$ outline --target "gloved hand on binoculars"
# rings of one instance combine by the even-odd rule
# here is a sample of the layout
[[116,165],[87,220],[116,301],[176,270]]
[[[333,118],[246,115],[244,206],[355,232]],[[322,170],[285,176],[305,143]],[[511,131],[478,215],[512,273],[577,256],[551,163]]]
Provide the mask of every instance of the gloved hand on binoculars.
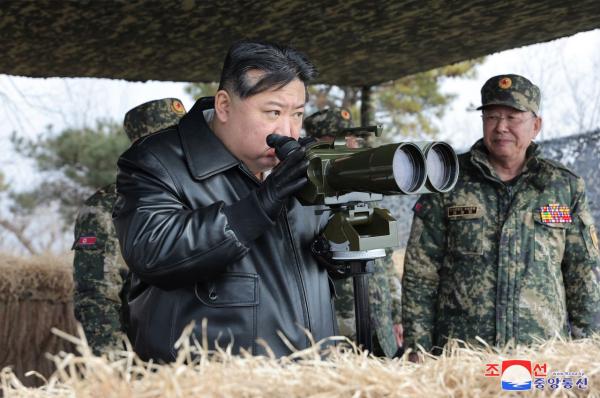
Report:
[[277,218],[289,196],[303,187],[308,181],[306,175],[309,162],[305,157],[305,147],[299,146],[282,160],[280,164],[274,168],[270,175],[265,180],[261,185],[257,192],[258,201],[265,213],[273,220]]
[[[309,162],[305,157],[306,147],[292,138],[271,133],[267,138],[268,145],[276,149],[276,154],[281,161],[264,181],[259,188],[254,191],[247,197],[224,208],[229,222],[229,226],[235,233],[239,240],[245,243],[251,242],[259,236],[268,228],[275,223],[286,202],[289,197],[304,186],[308,181],[306,175]],[[264,212],[256,211],[257,205],[261,207]]]

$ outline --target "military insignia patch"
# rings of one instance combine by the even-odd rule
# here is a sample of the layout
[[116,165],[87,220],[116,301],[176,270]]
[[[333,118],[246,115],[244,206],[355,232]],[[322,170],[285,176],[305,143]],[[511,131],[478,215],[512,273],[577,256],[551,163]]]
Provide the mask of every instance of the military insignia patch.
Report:
[[470,218],[467,216],[478,216],[479,211],[477,206],[454,206],[447,209],[447,215],[449,219],[458,218]]
[[498,83],[499,87],[503,89],[507,89],[511,87],[512,85],[512,81],[510,78],[506,77],[501,79],[500,79]]
[[588,228],[590,228],[590,233],[593,244],[597,251],[600,251],[598,240],[597,233],[596,229],[594,225],[592,225]]
[[183,105],[180,101],[174,100],[171,105],[172,110],[177,114],[181,115],[185,114],[185,109]]
[[569,207],[564,205],[556,204],[548,204],[547,206],[543,206],[539,208],[540,219],[544,223],[572,223],[571,211]]
[[421,203],[416,203],[413,208],[413,211],[417,213],[419,213],[421,210],[423,206]]
[[76,247],[87,249],[91,249],[95,248],[97,239],[96,236],[92,235],[80,235],[76,243]]

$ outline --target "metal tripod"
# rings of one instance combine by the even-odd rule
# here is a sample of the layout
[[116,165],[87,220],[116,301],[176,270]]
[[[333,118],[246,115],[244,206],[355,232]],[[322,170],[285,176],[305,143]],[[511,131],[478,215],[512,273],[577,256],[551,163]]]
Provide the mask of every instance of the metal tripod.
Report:
[[372,273],[373,265],[373,260],[356,260],[349,263],[349,274],[353,279],[354,306],[355,312],[356,338],[356,343],[365,350],[372,352],[373,347],[369,297],[369,274]]

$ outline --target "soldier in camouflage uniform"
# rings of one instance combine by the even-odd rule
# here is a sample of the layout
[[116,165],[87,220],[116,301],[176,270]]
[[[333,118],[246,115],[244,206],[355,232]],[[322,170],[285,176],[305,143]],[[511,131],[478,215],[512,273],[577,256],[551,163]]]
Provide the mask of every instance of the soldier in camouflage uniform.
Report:
[[[403,280],[403,321],[406,347],[415,349],[418,343],[426,350],[443,346],[449,337],[475,343],[476,335],[491,345],[501,346],[532,343],[536,337],[544,339],[556,336],[582,338],[600,329],[600,262],[596,232],[588,204],[583,180],[563,165],[540,157],[537,145],[532,141],[540,131],[542,121],[539,114],[540,89],[521,75],[501,75],[489,79],[482,88],[483,138],[476,142],[468,153],[459,156],[461,174],[454,190],[444,194],[423,195],[414,206],[414,217],[405,260]],[[411,355],[411,359],[418,360],[418,355]]]
[[[126,327],[128,318],[126,301],[128,268],[122,259],[112,220],[112,208],[116,197],[115,182],[100,189],[86,200],[77,217],[74,233],[75,239],[73,247],[75,251],[74,262],[74,278],[76,286],[74,301],[75,316],[82,325],[90,346],[97,355],[120,347],[123,336],[127,332]],[[139,138],[178,123],[179,119],[185,114],[185,109],[178,99],[169,98],[145,103],[131,110],[125,115],[124,130],[132,142]]]
[[[391,258],[392,250],[388,250],[386,258],[375,260],[374,265],[374,271],[370,279],[369,290],[370,311],[373,334],[373,353],[380,356],[392,357],[397,354],[402,343],[400,293],[400,280]],[[353,126],[350,112],[343,108],[329,108],[315,113],[305,119],[304,128],[308,136],[325,141],[333,141],[334,137],[332,133]],[[354,309],[353,286],[352,278],[334,280],[337,297],[335,304],[338,324],[340,334],[356,341],[356,333]],[[363,143],[362,137],[348,136],[346,140],[346,145],[351,148],[359,148]]]

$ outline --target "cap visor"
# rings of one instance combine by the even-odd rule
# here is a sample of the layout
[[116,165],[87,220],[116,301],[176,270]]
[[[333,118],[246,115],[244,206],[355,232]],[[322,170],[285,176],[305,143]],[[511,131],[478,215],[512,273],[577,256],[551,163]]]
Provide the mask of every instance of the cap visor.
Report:
[[489,106],[498,105],[510,107],[516,109],[520,111],[531,111],[535,113],[537,113],[536,112],[523,106],[520,106],[510,101],[492,101],[487,103],[476,108],[476,110],[481,110]]

